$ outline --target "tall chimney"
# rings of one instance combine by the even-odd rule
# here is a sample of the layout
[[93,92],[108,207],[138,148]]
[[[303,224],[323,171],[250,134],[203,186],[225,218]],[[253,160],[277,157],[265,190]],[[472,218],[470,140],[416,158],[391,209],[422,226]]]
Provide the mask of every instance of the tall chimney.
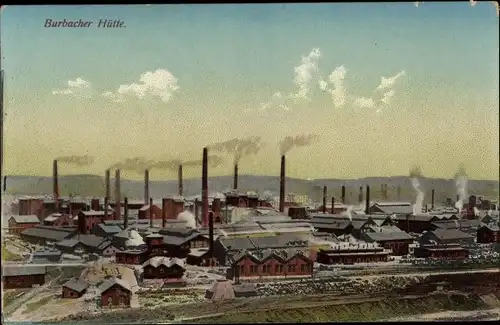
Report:
[[281,163],[280,180],[280,184],[279,211],[283,213],[284,212],[285,198],[285,187],[286,169],[285,171],[286,163],[286,159],[284,154],[282,157],[281,155]]
[[107,220],[108,220],[108,213],[109,199],[110,198],[106,197],[104,199],[104,219]]
[[147,169],[145,169],[144,174],[144,204],[147,205],[149,200],[150,195],[149,194],[149,170]]
[[208,150],[205,146],[205,148],[203,148],[202,169],[202,218],[203,226],[205,227],[209,226],[209,218],[208,189]]
[[363,187],[361,186],[360,185],[358,197],[358,202],[361,204],[363,201]]
[[431,209],[434,209],[434,203],[435,195],[435,191],[436,190],[432,189],[431,194]]
[[326,214],[326,207],[327,191],[327,186],[323,186],[323,213]]
[[150,224],[150,228],[153,228],[153,209],[152,211],[153,203],[153,198],[150,198],[149,201],[149,212]]
[[212,212],[213,213],[209,213],[209,224],[208,222],[209,230],[209,253],[210,257],[213,257],[214,238],[214,213]]
[[366,189],[366,199],[365,210],[365,214],[370,214],[370,188],[367,184]]
[[331,213],[334,214],[335,214],[335,210],[334,206],[335,202],[335,199],[332,195],[331,202],[332,206]]
[[181,163],[178,167],[178,192],[179,196],[183,196],[183,167]]
[[162,198],[162,228],[165,228],[166,224],[167,204],[168,201],[167,198]]
[[199,202],[198,198],[195,198],[194,205],[194,212],[195,218],[198,224],[199,222]]
[[344,205],[346,203],[345,199],[346,191],[346,187],[343,185],[341,189],[341,200]]
[[401,199],[401,187],[399,184],[397,187],[397,198],[399,202]]
[[115,170],[115,220],[120,220],[121,218],[121,202],[120,175],[120,169]]
[[123,226],[124,224],[124,229],[127,229],[128,227],[128,199],[126,196],[124,199],[124,221]]
[[111,177],[110,175],[110,171],[108,168],[105,172],[105,197],[109,198],[111,197],[110,182]]
[[59,203],[58,205],[59,198],[59,194],[58,175],[58,162],[57,160],[53,160],[53,192],[56,209],[57,210],[58,210]]
[[234,167],[234,172],[233,189],[237,190],[238,188],[238,164],[235,164]]

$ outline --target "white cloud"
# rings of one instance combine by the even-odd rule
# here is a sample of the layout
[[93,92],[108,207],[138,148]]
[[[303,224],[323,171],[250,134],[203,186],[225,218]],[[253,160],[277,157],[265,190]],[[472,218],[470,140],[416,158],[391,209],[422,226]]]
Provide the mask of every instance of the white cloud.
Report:
[[69,95],[77,97],[87,97],[91,96],[91,83],[79,77],[74,80],[69,80],[67,83],[68,87],[61,89],[53,89],[52,92],[53,95]]
[[399,78],[405,75],[405,71],[403,70],[391,77],[381,77],[381,80],[379,85],[377,88],[377,90],[391,89]]
[[333,104],[334,102],[335,107],[342,107],[346,103],[347,95],[347,90],[344,84],[345,75],[347,71],[343,65],[342,65],[334,69],[329,76],[329,80],[331,84],[333,84],[334,88],[328,90],[332,96]]
[[269,101],[265,103],[261,103],[261,105],[259,109],[261,111],[265,111],[271,107],[272,106],[276,106],[285,110],[290,110],[290,108],[285,105],[285,101],[286,99],[281,92],[275,92],[271,97]]
[[373,99],[372,98],[358,97],[360,98],[356,98],[354,102],[354,105],[362,108],[371,108],[375,107],[375,103]]
[[144,73],[140,76],[139,83],[135,83],[120,85],[115,93],[110,91],[103,93],[103,96],[108,98],[113,101],[118,102],[124,102],[126,98],[133,97],[140,99],[151,98],[158,98],[164,102],[168,102],[180,88],[178,85],[178,79],[171,74],[168,70],[162,69],[158,69],[152,72],[150,71]]
[[326,91],[327,89],[328,83],[322,79],[320,79],[318,83],[319,84],[319,88],[323,91]]
[[472,7],[474,7],[477,3],[477,1],[471,0],[470,1],[471,8]]
[[307,57],[302,57],[302,63],[298,66],[294,68],[295,75],[293,81],[298,88],[297,92],[293,96],[294,98],[301,99],[307,99],[310,91],[309,86],[313,78],[313,74],[318,73],[318,63],[321,53],[319,48],[313,48]]
[[396,92],[392,89],[384,93],[382,97],[381,102],[387,105],[389,105],[391,102]]

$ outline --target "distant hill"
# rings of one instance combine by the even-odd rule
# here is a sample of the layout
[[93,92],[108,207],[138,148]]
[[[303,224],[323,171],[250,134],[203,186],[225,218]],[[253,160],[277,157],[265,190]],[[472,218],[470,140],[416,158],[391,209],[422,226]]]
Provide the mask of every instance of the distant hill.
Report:
[[[396,176],[392,177],[370,177],[350,180],[328,179],[306,180],[301,179],[287,178],[286,185],[286,192],[306,194],[315,200],[321,200],[322,194],[322,186],[326,185],[328,189],[328,197],[334,196],[340,198],[342,185],[347,185],[346,195],[349,202],[354,203],[358,201],[359,187],[367,184],[371,186],[371,199],[381,199],[381,184],[388,184],[388,200],[397,200],[397,187],[401,185],[401,199],[413,201],[415,196],[409,178],[404,176]],[[67,175],[59,177],[60,195],[65,196],[71,194],[79,196],[105,196],[105,181],[103,177],[95,175]],[[7,176],[7,194],[22,195],[52,194],[52,181],[51,177],[27,176]],[[256,191],[260,194],[267,190],[277,196],[279,192],[279,177],[271,176],[239,175],[239,186],[241,191]],[[455,180],[423,178],[420,183],[426,193],[425,202],[430,203],[430,189],[435,188],[436,203],[444,201],[447,197],[456,198]],[[468,180],[468,193],[498,198],[498,181],[476,180]],[[177,180],[170,180],[166,181],[150,181],[150,195],[156,198],[177,194]],[[143,198],[144,183],[140,181],[121,179],[121,192],[130,198]],[[230,189],[233,181],[232,176],[209,177],[209,191],[214,192],[223,192]],[[201,178],[184,180],[184,192],[186,196],[198,195],[201,191]],[[111,185],[113,192],[114,182],[113,179]]]

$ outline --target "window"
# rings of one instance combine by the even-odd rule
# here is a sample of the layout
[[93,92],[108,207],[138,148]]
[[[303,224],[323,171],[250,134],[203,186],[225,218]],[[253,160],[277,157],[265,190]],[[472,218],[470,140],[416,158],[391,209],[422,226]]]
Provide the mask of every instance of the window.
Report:
[[275,273],[280,273],[280,267],[283,265],[275,265]]
[[296,271],[296,266],[293,264],[289,264],[288,267],[288,272],[291,272],[292,273]]
[[244,265],[240,265],[240,274],[244,274],[245,272],[245,266]]
[[108,297],[108,306],[112,306],[113,305],[113,301],[112,297]]
[[250,268],[250,273],[258,273],[258,266],[254,265],[251,265]]
[[267,270],[267,265],[262,265],[262,272],[264,273],[268,273],[266,272]]
[[302,264],[301,267],[301,273],[305,273],[306,271],[306,265]]

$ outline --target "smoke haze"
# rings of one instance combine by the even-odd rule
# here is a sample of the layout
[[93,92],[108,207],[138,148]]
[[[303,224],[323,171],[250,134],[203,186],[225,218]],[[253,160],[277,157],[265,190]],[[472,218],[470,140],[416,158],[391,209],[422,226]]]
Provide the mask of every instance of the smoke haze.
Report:
[[62,156],[55,159],[59,162],[69,164],[80,166],[86,166],[90,165],[95,161],[94,157],[86,155],[81,156],[75,155],[71,156]]
[[463,210],[463,205],[468,195],[467,190],[468,177],[466,171],[465,167],[461,164],[458,170],[455,175],[456,186],[458,198],[458,200],[455,204],[455,206],[458,210],[459,213]]
[[133,171],[142,173],[144,170],[149,169],[155,164],[152,160],[148,160],[143,157],[135,157],[133,158],[128,158],[111,166],[109,169],[111,170],[115,169],[119,169]]
[[418,214],[422,213],[422,209],[424,198],[424,193],[421,189],[421,186],[419,178],[423,177],[422,176],[421,168],[417,166],[414,166],[410,171],[410,175],[412,186],[416,193],[416,199],[415,203],[413,207],[413,214]]
[[287,136],[280,142],[280,153],[281,155],[285,155],[292,149],[296,147],[307,146],[311,145],[314,141],[318,140],[319,136],[312,134],[308,134],[310,135]]
[[[197,167],[202,166],[202,159],[188,160],[184,161],[179,159],[170,159],[172,160],[159,161],[153,164],[152,167],[153,168],[165,170],[176,170],[181,165],[184,167]],[[208,162],[211,167],[217,167],[223,164],[224,160],[220,156],[214,155],[208,155]]]
[[230,154],[234,156],[234,164],[237,164],[243,157],[257,154],[262,146],[261,137],[255,136],[241,139],[236,138],[222,142],[211,145],[209,149]]

